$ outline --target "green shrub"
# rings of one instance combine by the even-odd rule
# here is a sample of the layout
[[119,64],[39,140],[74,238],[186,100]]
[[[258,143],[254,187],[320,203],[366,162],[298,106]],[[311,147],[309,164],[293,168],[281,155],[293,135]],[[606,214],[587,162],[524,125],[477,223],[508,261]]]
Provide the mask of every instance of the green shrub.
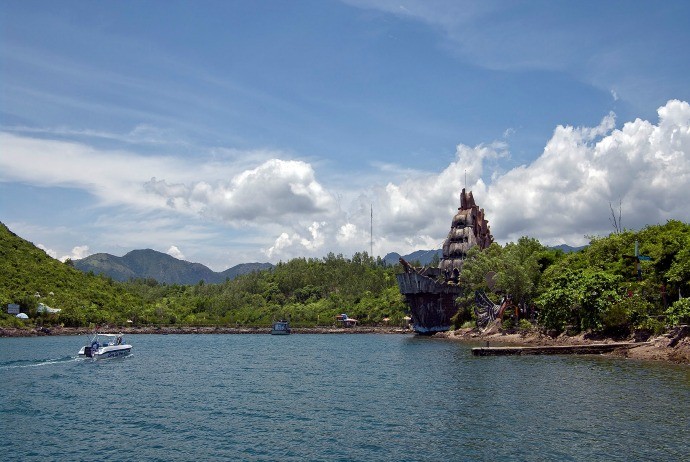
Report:
[[533,329],[533,325],[526,319],[520,319],[518,323],[518,328],[520,332],[525,333],[530,331]]
[[684,298],[675,302],[671,307],[667,309],[665,313],[667,318],[668,323],[672,326],[683,324],[690,324],[690,298]]
[[663,322],[653,318],[648,317],[641,321],[636,325],[637,329],[650,332],[654,335],[660,335],[666,330],[666,326]]

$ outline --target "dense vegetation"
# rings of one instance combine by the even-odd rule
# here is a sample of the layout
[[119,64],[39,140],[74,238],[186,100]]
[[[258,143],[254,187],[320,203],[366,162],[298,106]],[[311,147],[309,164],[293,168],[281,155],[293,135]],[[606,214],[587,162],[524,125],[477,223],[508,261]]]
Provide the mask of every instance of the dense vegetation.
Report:
[[[18,237],[1,224],[0,229],[0,304],[17,303],[30,317],[48,323],[61,323],[68,326],[106,325],[125,325],[129,319],[136,325],[160,324],[169,325],[268,325],[274,318],[289,317],[295,326],[329,325],[334,323],[336,314],[344,312],[366,324],[377,324],[388,318],[390,323],[400,323],[406,309],[395,280],[396,268],[387,266],[381,259],[374,260],[365,253],[357,253],[350,259],[330,254],[322,259],[295,259],[277,265],[273,270],[253,272],[221,284],[171,285],[158,283],[155,279],[135,280],[122,284],[106,277],[83,273],[50,257],[30,243]],[[37,314],[39,302],[63,310],[57,315]],[[1,323],[19,325],[23,322],[4,313]]]
[[[21,325],[21,321],[6,314],[7,303],[16,303],[33,319],[42,317],[46,322],[58,321],[67,325],[84,325],[91,322],[96,323],[110,321],[126,321],[126,309],[143,305],[141,299],[123,286],[114,282],[110,279],[83,273],[70,266],[48,256],[45,252],[10,232],[4,224],[0,223],[0,303],[3,309],[2,324]],[[37,310],[39,303],[62,309],[58,320],[44,313],[39,316]]]
[[[471,289],[484,290],[498,299],[502,294],[511,294],[515,301],[536,309],[538,325],[559,332],[567,328],[576,331],[591,330],[623,335],[635,329],[659,332],[666,326],[690,322],[690,299],[679,299],[681,295],[690,296],[690,225],[672,220],[663,225],[649,226],[639,232],[625,231],[602,238],[591,238],[590,245],[580,252],[567,254],[544,247],[536,240],[523,237],[516,243],[510,243],[503,247],[495,244],[484,251],[472,250],[461,274],[461,281]],[[460,302],[464,308],[460,313],[458,323],[471,317],[472,292]],[[636,240],[639,244],[639,254],[650,258],[640,262],[641,273],[637,271],[638,260],[634,258]],[[493,278],[486,278],[486,274],[494,274]]]
[[237,277],[222,284],[197,284],[192,286],[162,285],[152,280],[131,282],[124,285],[145,301],[146,308],[139,312],[138,322],[195,325],[221,324],[226,325],[267,325],[275,318],[290,318],[294,326],[330,325],[334,323],[336,314],[345,313],[367,324],[381,323],[385,317],[396,324],[401,321],[406,309],[398,290],[395,278],[395,268],[385,266],[381,260],[375,261],[365,253],[356,253],[351,260],[331,254],[322,259],[310,259],[298,258],[285,263],[280,263],[272,270],[255,272]]
[[[151,278],[120,283],[106,277],[83,273],[46,255],[43,251],[13,234],[3,224],[0,228],[0,304],[17,303],[31,316],[28,325],[37,322],[82,326],[105,324],[124,325],[129,319],[135,325],[216,325],[267,326],[273,319],[290,317],[294,326],[332,325],[336,314],[344,312],[366,324],[380,324],[386,317],[391,325],[399,325],[407,312],[394,277],[401,269],[359,252],[351,258],[330,254],[320,260],[299,258],[280,263],[271,270],[254,272],[220,284],[172,285],[159,283]],[[458,326],[472,321],[475,290],[483,290],[496,301],[506,292],[523,305],[536,311],[535,321],[543,328],[559,332],[565,329],[605,331],[624,334],[634,329],[661,330],[664,326],[690,322],[690,298],[679,299],[679,294],[690,295],[690,225],[677,221],[670,221],[664,225],[650,226],[638,232],[627,231],[600,238],[592,238],[589,246],[580,252],[568,254],[544,246],[534,239],[525,237],[504,246],[494,244],[484,251],[471,250],[462,272],[461,283],[469,290],[459,301],[461,308],[456,320]],[[639,242],[640,254],[649,256],[651,260],[641,262],[641,275],[637,274],[634,257],[635,240]],[[38,302],[63,310],[57,316],[37,313]],[[22,321],[3,313],[0,325],[22,325]]]

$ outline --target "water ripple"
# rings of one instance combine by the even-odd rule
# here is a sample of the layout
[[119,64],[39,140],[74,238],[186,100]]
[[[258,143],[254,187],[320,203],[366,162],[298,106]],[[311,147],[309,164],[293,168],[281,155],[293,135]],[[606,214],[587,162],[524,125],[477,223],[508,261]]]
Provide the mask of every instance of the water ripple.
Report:
[[72,337],[0,340],[0,433],[11,436],[0,440],[0,454],[11,454],[18,460],[87,460],[95,457],[154,461],[219,460],[503,460],[512,461],[579,460],[602,461],[682,459],[688,454],[690,383],[687,367],[640,363],[600,357],[537,357],[473,358],[465,345],[405,336],[349,335],[336,336],[294,335],[279,339],[266,335],[130,335],[136,354],[118,361],[77,361],[74,356],[84,339]]

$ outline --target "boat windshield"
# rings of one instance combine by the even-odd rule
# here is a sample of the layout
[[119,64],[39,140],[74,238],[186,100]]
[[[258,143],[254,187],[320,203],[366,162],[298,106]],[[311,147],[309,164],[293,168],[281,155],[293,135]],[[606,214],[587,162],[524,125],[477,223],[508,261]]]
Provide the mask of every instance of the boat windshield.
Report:
[[119,334],[96,334],[91,342],[97,341],[101,346],[107,346],[118,345],[124,343],[123,335]]

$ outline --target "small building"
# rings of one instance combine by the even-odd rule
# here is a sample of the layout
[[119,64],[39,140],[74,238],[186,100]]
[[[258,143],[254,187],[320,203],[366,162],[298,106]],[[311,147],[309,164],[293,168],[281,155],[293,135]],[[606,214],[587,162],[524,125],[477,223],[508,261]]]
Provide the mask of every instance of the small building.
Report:
[[10,303],[7,306],[7,313],[16,315],[20,313],[20,307],[18,304]]
[[62,310],[60,309],[52,308],[42,303],[38,304],[37,312],[39,313],[43,313],[54,314],[58,313]]

